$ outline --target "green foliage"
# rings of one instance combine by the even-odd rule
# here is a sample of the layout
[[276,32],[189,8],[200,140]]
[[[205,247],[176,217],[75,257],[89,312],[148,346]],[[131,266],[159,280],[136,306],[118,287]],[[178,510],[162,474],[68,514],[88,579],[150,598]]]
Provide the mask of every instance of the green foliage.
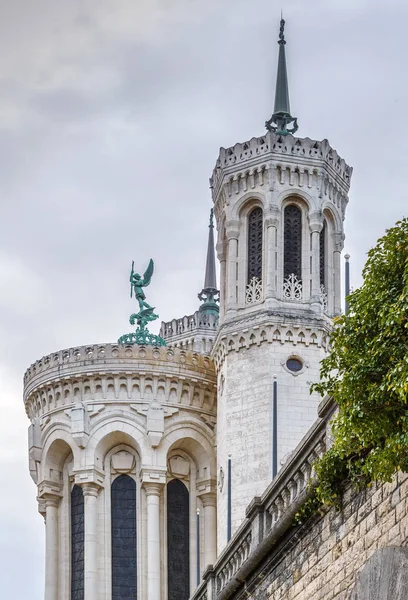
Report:
[[404,218],[388,231],[368,254],[368,259],[363,272],[363,285],[349,296],[349,314],[337,318],[331,338],[331,354],[322,361],[320,382],[312,386],[312,390],[332,396],[339,406],[339,412],[333,421],[334,446],[316,463],[316,472],[319,480],[317,494],[321,501],[336,504],[345,479],[361,486],[376,480],[388,482],[397,470],[408,471],[408,219]]

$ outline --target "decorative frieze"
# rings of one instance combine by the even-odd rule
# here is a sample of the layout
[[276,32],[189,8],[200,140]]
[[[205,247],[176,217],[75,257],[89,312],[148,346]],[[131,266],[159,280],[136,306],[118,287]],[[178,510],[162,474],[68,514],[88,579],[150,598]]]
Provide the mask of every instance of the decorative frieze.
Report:
[[216,349],[213,355],[213,359],[217,369],[220,368],[226,355],[231,352],[238,352],[242,349],[249,349],[252,345],[259,346],[264,343],[283,345],[312,347],[323,348],[326,352],[329,347],[329,341],[330,325],[319,327],[312,327],[301,322],[289,323],[279,323],[275,320],[238,328],[233,333],[227,332],[225,334],[221,331],[217,340]]
[[130,405],[138,401],[146,405],[146,412],[151,401],[194,408],[204,412],[214,410],[216,399],[216,379],[213,363],[209,358],[201,355],[176,349],[133,346],[108,345],[89,346],[62,351],[46,357],[33,364],[26,372],[24,398],[27,413],[31,420],[42,416],[41,426],[46,425],[46,416],[55,411],[65,411],[66,416],[70,418],[79,445],[84,447],[88,433],[88,421],[112,402]]

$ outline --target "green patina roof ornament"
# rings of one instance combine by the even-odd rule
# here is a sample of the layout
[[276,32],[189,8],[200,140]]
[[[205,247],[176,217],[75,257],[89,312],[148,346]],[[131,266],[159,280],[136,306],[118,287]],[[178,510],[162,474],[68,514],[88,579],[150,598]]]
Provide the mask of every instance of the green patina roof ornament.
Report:
[[[283,136],[295,133],[298,129],[297,118],[291,116],[290,109],[288,81],[285,49],[286,41],[284,35],[285,20],[281,17],[280,25],[279,42],[279,50],[278,67],[276,85],[274,111],[272,116],[265,124],[267,130]],[[287,126],[293,124],[290,130]]]
[[212,208],[210,214],[209,233],[206,266],[204,287],[198,296],[199,300],[204,303],[198,308],[201,313],[219,315],[219,292],[217,288],[214,243],[214,224],[213,220],[214,216],[214,212]]
[[118,339],[118,344],[131,344],[161,346],[166,346],[165,340],[159,336],[150,333],[147,328],[148,323],[159,318],[154,312],[155,308],[150,306],[146,301],[146,297],[143,288],[150,284],[154,269],[154,263],[151,258],[143,277],[134,271],[134,261],[132,261],[132,266],[130,276],[130,285],[131,283],[130,298],[134,295],[139,305],[139,312],[131,314],[129,321],[132,326],[137,322],[138,327],[134,333],[125,334]]

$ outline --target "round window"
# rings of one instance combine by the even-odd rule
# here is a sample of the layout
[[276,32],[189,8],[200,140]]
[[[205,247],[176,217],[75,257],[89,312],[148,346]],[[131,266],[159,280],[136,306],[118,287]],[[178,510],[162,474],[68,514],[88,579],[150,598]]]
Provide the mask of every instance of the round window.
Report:
[[289,358],[286,363],[286,366],[290,371],[294,372],[298,372],[302,370],[303,366],[303,364],[299,359],[295,358]]

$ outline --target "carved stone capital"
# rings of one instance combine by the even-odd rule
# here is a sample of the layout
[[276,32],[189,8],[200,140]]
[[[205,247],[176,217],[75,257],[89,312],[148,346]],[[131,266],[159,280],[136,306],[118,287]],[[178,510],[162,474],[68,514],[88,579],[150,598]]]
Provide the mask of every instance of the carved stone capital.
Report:
[[265,214],[265,223],[266,227],[278,227],[280,222],[281,215],[281,211],[279,207],[277,206],[270,206]]
[[62,497],[62,485],[59,481],[47,480],[42,480],[38,485],[38,498],[44,500],[44,502],[47,498],[58,497]]
[[143,487],[145,491],[146,496],[160,496],[161,493],[164,487],[164,483],[155,482],[157,483],[149,482],[143,482]]
[[197,480],[196,484],[196,488],[197,496],[200,496],[202,498],[213,495],[216,495],[216,478],[208,478],[206,479],[201,479]]
[[345,234],[342,232],[337,232],[332,234],[333,245],[335,253],[336,252],[340,252],[343,250],[345,238]]
[[225,261],[227,256],[227,250],[226,245],[223,241],[216,243],[216,247],[217,257],[220,262]]
[[143,486],[144,487],[151,484],[162,486],[166,483],[166,477],[167,471],[166,467],[145,467],[141,469],[140,475],[140,479]]
[[94,497],[98,497],[99,490],[101,489],[101,486],[96,483],[92,482],[88,482],[80,484],[82,488],[84,497],[89,496]]
[[204,508],[209,507],[216,507],[217,503],[216,498],[216,493],[214,492],[211,492],[207,493],[197,495],[200,497]]
[[103,487],[104,477],[104,473],[93,468],[89,468],[87,469],[83,469],[79,471],[75,471],[74,475],[75,479],[75,484],[83,487],[87,484],[91,484],[96,486],[100,488]]
[[312,233],[319,233],[322,231],[323,227],[323,216],[321,212],[322,211],[314,211],[310,213],[309,214],[309,226]]
[[226,237],[229,242],[232,239],[237,239],[239,238],[239,234],[240,222],[235,220],[231,220],[226,222]]
[[44,511],[49,507],[53,507],[57,508],[58,507],[62,497],[62,492],[57,493],[49,491],[47,489],[39,490],[38,501],[39,503],[41,500]]

